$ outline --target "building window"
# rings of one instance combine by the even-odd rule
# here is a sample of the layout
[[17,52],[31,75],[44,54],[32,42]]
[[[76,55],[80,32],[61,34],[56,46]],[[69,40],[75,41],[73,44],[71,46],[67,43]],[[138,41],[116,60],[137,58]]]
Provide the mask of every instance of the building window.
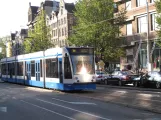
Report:
[[63,13],[63,9],[61,9],[61,16]]
[[137,7],[141,6],[146,5],[147,0],[137,0]]
[[143,43],[141,46],[141,48],[139,54],[139,63],[141,68],[146,68],[147,66],[147,49],[146,51],[147,47],[146,43]]
[[142,16],[144,17],[140,17],[137,19],[137,23],[138,33],[148,32],[147,31],[147,16]]
[[54,31],[56,31],[55,34],[57,37],[57,29]]
[[151,29],[152,31],[157,30],[158,30],[158,25],[156,21],[156,14],[151,14]]
[[131,1],[132,0],[128,1],[125,3],[126,9],[127,10],[131,10]]
[[66,17],[64,17],[64,24],[66,24]]
[[61,19],[61,25],[63,25],[63,19]]
[[52,30],[52,38],[54,35],[54,30]]
[[55,29],[54,32],[54,36],[56,36],[55,33]]
[[150,3],[154,3],[156,1],[154,0],[150,0]]
[[67,35],[67,31],[65,26],[65,37]]
[[62,36],[64,36],[64,29],[62,27]]
[[130,22],[131,23],[127,23],[126,27],[126,31],[127,35],[132,35],[132,23]]
[[70,18],[70,22],[68,23],[73,24],[73,18]]
[[59,29],[58,37],[59,36],[61,36],[61,30]]

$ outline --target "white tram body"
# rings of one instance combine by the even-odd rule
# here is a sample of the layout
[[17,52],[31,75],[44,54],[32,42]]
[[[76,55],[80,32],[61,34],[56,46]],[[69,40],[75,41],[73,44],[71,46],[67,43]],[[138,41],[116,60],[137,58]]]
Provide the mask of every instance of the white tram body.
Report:
[[65,91],[74,90],[83,90],[96,89],[95,81],[96,83],[94,60],[94,52],[93,48],[85,47],[65,47],[61,48],[53,48],[38,52],[21,55],[16,56],[8,58],[1,59],[1,66],[2,76],[1,76],[3,81],[33,86],[56,89]]

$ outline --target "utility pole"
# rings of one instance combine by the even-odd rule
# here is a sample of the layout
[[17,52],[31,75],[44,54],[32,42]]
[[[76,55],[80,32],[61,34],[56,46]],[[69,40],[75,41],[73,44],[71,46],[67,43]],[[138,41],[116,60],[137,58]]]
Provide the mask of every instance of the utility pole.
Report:
[[150,48],[149,35],[149,7],[148,0],[147,1],[146,5],[147,15],[147,67],[148,71],[151,71],[151,67],[150,54]]

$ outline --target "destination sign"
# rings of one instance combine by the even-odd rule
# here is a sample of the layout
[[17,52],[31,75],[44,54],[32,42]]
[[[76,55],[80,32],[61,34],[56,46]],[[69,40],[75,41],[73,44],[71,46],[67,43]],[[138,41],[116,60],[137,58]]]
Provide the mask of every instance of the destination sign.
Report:
[[94,53],[94,49],[92,48],[71,48],[70,51],[71,54],[93,54]]

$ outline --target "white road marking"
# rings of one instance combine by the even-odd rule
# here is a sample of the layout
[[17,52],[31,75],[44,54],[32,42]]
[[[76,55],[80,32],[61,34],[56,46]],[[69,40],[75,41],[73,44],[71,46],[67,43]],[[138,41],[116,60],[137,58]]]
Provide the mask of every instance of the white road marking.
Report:
[[112,120],[110,119],[99,116],[89,113],[85,112],[75,109],[61,105],[50,102],[40,99],[36,99],[36,100],[41,101],[45,103],[51,104],[57,106],[68,109],[73,111],[80,112],[80,113],[88,115],[94,117],[101,119],[108,120]]
[[55,98],[52,98],[52,99],[63,102],[71,104],[79,104],[83,105],[81,104],[92,105],[97,105],[95,103],[83,102],[71,102],[59,99]]
[[7,112],[7,107],[0,107],[0,111],[3,112]]
[[30,105],[34,106],[38,108],[40,108],[47,111],[58,115],[69,119],[72,120],[77,120],[73,118],[67,116],[54,111],[48,109],[34,104],[27,102],[23,100],[20,101]]

